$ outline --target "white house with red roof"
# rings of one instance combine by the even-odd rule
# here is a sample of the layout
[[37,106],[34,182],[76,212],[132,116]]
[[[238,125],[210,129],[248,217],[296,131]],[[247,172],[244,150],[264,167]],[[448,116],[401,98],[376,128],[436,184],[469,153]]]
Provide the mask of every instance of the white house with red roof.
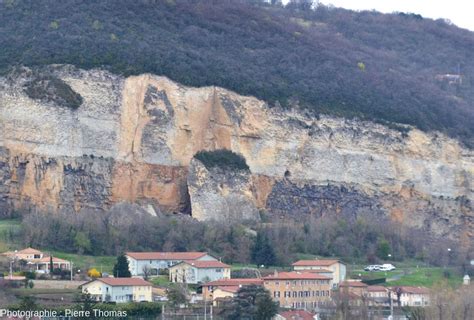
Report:
[[126,252],[126,256],[129,264],[129,269],[133,277],[134,276],[144,276],[144,269],[148,269],[152,275],[157,275],[160,270],[168,269],[172,266],[186,260],[207,261],[217,261],[217,259],[206,252]]
[[140,278],[98,278],[81,285],[82,293],[88,294],[96,301],[121,303],[132,302],[152,302],[152,284]]
[[169,268],[169,278],[171,282],[180,283],[185,283],[194,284],[207,282],[222,279],[230,279],[230,266],[217,260],[185,260]]
[[323,270],[332,272],[332,278],[333,284],[336,288],[340,282],[344,281],[346,277],[346,265],[339,260],[335,259],[315,259],[313,260],[300,260],[292,264],[294,270],[297,271],[314,272],[317,270]]

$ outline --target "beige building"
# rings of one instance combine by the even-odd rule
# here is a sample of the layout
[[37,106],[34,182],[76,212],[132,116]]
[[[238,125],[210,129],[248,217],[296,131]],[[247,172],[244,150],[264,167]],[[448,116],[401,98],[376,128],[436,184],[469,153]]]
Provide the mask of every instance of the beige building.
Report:
[[222,279],[230,279],[230,266],[219,261],[209,260],[211,261],[192,260],[190,261],[184,261],[169,268],[169,278],[170,282],[196,284]]
[[240,279],[236,278],[234,279],[222,279],[205,283],[202,288],[203,299],[207,301],[216,301],[223,298],[234,297],[236,293],[241,287],[250,285],[254,285],[263,286],[263,279],[257,278],[244,278]]
[[333,259],[317,259],[313,260],[300,260],[292,264],[294,271],[310,271],[323,270],[332,272],[332,283],[334,287],[338,286],[340,282],[344,281],[346,277],[346,265],[339,260]]
[[430,301],[430,293],[428,288],[424,287],[404,286],[398,287],[392,287],[388,289],[391,291],[391,297],[394,304],[398,304],[397,291],[400,292],[400,302],[401,306],[418,307],[424,307],[429,305]]
[[358,280],[348,280],[340,283],[339,288],[340,292],[347,292],[355,294],[359,296],[364,296],[364,297],[368,295],[368,285]]
[[[36,249],[30,247],[19,251],[1,253],[6,256],[10,259],[18,261],[26,261],[26,268],[31,271],[47,273],[50,271],[51,257],[48,255]],[[53,257],[53,269],[70,270],[71,268],[71,264],[69,261],[55,257]]]
[[[46,273],[50,272],[50,266],[51,260],[49,256],[47,256],[40,259],[36,259],[29,262],[28,261],[28,265],[32,271],[42,271]],[[53,256],[52,262],[53,260],[53,269],[70,270],[71,270],[71,265],[69,261],[62,259],[54,257]]]
[[129,302],[152,302],[152,284],[140,278],[99,278],[81,285],[82,293],[86,294],[90,294],[93,299],[97,301],[106,302],[124,303]]
[[383,286],[373,285],[367,287],[367,297],[370,305],[389,305],[389,290],[385,287]]
[[331,301],[331,278],[314,273],[294,271],[292,272],[277,272],[273,275],[263,278],[265,288],[270,291],[271,295],[275,301],[279,302],[280,306],[285,308],[313,310],[319,306],[323,306]]
[[45,255],[40,251],[29,247],[27,248],[22,250],[16,251],[11,251],[3,253],[1,254],[8,257],[11,259],[20,260],[31,261],[35,259],[40,259],[44,257]]

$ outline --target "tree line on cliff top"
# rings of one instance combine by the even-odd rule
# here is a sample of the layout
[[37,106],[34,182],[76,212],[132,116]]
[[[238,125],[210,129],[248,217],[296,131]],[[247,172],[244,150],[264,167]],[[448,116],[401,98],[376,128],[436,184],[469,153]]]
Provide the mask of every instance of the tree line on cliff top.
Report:
[[[304,1],[293,1],[286,8],[277,1],[255,1],[118,0],[88,1],[66,0],[9,0],[0,2],[0,69],[6,72],[14,65],[38,66],[56,63],[68,63],[84,68],[103,67],[125,75],[149,72],[166,76],[183,84],[195,86],[216,85],[266,100],[270,106],[299,107],[317,114],[322,113],[373,120],[385,123],[395,122],[412,125],[424,130],[440,130],[473,146],[474,90],[471,78],[474,71],[474,33],[458,28],[443,20],[430,20],[414,14],[382,14],[368,11],[356,12],[319,5],[313,9]],[[452,81],[439,75],[462,73],[462,81]]]

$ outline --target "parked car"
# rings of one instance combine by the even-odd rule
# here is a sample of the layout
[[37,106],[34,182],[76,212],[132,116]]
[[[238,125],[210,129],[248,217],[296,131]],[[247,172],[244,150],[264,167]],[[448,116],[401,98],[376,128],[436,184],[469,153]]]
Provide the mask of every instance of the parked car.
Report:
[[363,269],[366,271],[377,271],[379,270],[381,266],[377,265],[370,265],[366,267]]
[[384,265],[380,266],[380,269],[378,270],[383,271],[391,271],[396,269],[396,267],[394,265],[390,264],[383,264]]

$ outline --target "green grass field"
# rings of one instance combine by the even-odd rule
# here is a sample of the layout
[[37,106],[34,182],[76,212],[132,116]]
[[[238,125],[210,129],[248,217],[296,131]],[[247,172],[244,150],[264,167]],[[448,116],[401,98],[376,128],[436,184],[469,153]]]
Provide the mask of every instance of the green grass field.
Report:
[[70,261],[74,264],[74,268],[77,268],[83,270],[88,270],[92,268],[96,268],[99,272],[106,272],[112,274],[113,267],[116,261],[116,256],[99,256],[81,255],[56,251],[51,251],[51,254],[56,257]]
[[354,270],[350,273],[350,277],[355,278],[359,278],[359,274],[363,278],[375,279],[376,278],[387,278],[386,286],[420,286],[431,287],[435,284],[445,280],[453,287],[456,287],[460,285],[462,281],[462,275],[458,274],[455,270],[449,268],[447,269],[440,267],[418,267],[406,267],[397,269],[393,271],[387,272],[380,271],[376,272],[370,272],[359,270]]
[[[388,285],[395,286],[403,285],[431,287],[435,284],[440,282],[446,280],[450,286],[455,287],[461,285],[462,281],[462,275],[458,274],[451,269],[437,268],[419,268],[417,269],[411,269],[398,280],[388,282]],[[445,271],[447,276],[445,276]]]
[[168,287],[170,283],[168,276],[164,275],[161,275],[156,277],[150,278],[150,280],[149,281],[155,285],[158,286],[164,287]]
[[5,220],[0,220],[0,252],[8,251],[8,250],[12,249],[13,245],[9,240],[8,238],[10,233],[16,233],[20,231],[21,229],[21,221],[17,219],[7,219]]

